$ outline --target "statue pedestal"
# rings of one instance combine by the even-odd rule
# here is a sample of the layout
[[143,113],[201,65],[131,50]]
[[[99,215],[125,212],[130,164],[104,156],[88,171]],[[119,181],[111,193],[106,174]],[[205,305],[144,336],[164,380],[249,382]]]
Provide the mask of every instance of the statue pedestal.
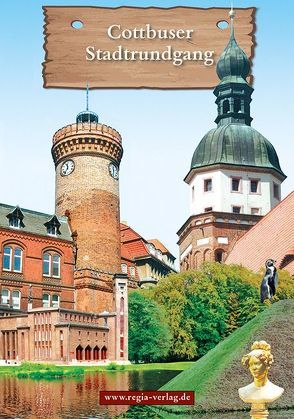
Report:
[[269,413],[266,407],[266,404],[264,403],[252,403],[251,408],[250,415],[252,419],[264,419],[268,418]]

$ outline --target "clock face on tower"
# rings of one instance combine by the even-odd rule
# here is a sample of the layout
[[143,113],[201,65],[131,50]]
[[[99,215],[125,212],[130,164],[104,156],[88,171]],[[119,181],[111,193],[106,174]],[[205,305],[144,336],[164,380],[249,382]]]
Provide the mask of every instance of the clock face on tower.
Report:
[[111,163],[109,165],[109,172],[112,177],[117,180],[118,180],[119,176],[118,168],[115,164]]
[[73,160],[68,160],[64,162],[61,167],[61,174],[62,176],[66,176],[70,174],[74,171],[75,165]]

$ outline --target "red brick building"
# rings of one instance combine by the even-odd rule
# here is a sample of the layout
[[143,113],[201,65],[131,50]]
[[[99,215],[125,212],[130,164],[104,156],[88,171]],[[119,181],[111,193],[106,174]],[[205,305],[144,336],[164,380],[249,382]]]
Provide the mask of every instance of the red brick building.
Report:
[[148,240],[145,239],[132,228],[124,223],[120,223],[121,237],[121,271],[128,275],[134,286],[143,286],[146,284],[155,284],[162,278],[172,272],[176,272],[174,264],[175,258],[170,252],[158,239]]
[[261,220],[244,235],[238,240],[227,258],[225,263],[230,264],[240,264],[254,271],[258,271],[260,268],[264,268],[265,261],[271,258],[275,260],[277,268],[288,270],[294,276],[294,192],[292,192]]
[[62,128],[53,136],[52,154],[56,170],[56,215],[49,215],[0,203],[0,359],[63,362],[115,360],[121,362],[128,361],[128,277],[121,272],[119,202],[119,165],[123,153],[120,134],[112,128],[98,123],[98,115],[87,110],[77,115],[76,123]]

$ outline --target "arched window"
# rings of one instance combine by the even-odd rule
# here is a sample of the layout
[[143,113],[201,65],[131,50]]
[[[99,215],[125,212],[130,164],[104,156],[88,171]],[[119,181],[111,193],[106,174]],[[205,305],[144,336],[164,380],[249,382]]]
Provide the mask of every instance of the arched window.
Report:
[[8,271],[18,272],[18,273],[22,272],[22,256],[23,252],[21,248],[16,246],[10,245],[12,246],[5,246],[3,250],[3,270]]
[[85,360],[87,361],[91,361],[92,355],[92,348],[88,345],[85,349]]
[[63,331],[60,331],[60,358],[63,359],[64,353],[63,342],[64,340]]
[[20,309],[21,294],[20,291],[16,290],[15,289],[12,293],[12,305],[14,309]]
[[221,249],[217,249],[215,252],[215,261],[219,263],[222,263],[224,258],[224,251]]
[[1,294],[1,304],[9,305],[10,303],[10,291],[7,289],[2,289]]
[[52,307],[55,308],[59,308],[59,295],[54,294],[53,296],[52,294]]
[[83,347],[80,345],[76,347],[76,360],[78,361],[82,361],[83,359]]
[[239,99],[234,99],[234,111],[235,113],[239,113],[241,110],[241,100]]
[[43,303],[43,307],[45,308],[49,308],[50,306],[50,295],[46,293],[43,294],[43,300],[42,298]]
[[225,101],[224,99],[223,106],[223,114],[229,113],[230,109],[230,106],[229,101],[227,98]]
[[60,278],[60,255],[56,253],[46,252],[43,255],[43,275],[58,278]]
[[99,347],[96,345],[93,350],[93,359],[94,361],[98,361],[99,359]]
[[102,360],[106,360],[107,358],[107,349],[104,345],[101,350],[101,358]]

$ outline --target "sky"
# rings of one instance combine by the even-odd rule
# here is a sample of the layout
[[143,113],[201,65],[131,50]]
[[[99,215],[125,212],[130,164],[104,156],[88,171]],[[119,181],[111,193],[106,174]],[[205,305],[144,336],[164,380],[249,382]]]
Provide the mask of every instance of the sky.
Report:
[[[85,108],[85,95],[83,91],[71,89],[43,89],[42,64],[44,58],[42,5],[69,5],[116,7],[120,6],[157,7],[189,6],[198,7],[230,7],[230,0],[168,1],[121,1],[65,0],[61,1],[19,0],[2,1],[0,18],[1,86],[0,115],[0,173],[1,179],[0,202],[49,213],[54,213],[54,166],[51,155],[52,136],[56,130],[75,121],[76,114]],[[120,170],[121,220],[125,221],[146,239],[158,238],[178,257],[177,232],[189,215],[189,187],[182,181],[189,169],[194,150],[207,131],[215,127],[216,107],[212,90],[173,90],[100,89],[90,92],[90,109],[98,113],[100,121],[117,129],[123,136],[124,154]],[[257,7],[256,24],[256,45],[253,63],[254,86],[253,101],[251,105],[252,126],[269,139],[277,151],[282,169],[287,176],[282,188],[282,198],[293,189],[293,134],[290,129],[293,124],[293,76],[294,2],[269,0],[234,0],[234,7]]]

